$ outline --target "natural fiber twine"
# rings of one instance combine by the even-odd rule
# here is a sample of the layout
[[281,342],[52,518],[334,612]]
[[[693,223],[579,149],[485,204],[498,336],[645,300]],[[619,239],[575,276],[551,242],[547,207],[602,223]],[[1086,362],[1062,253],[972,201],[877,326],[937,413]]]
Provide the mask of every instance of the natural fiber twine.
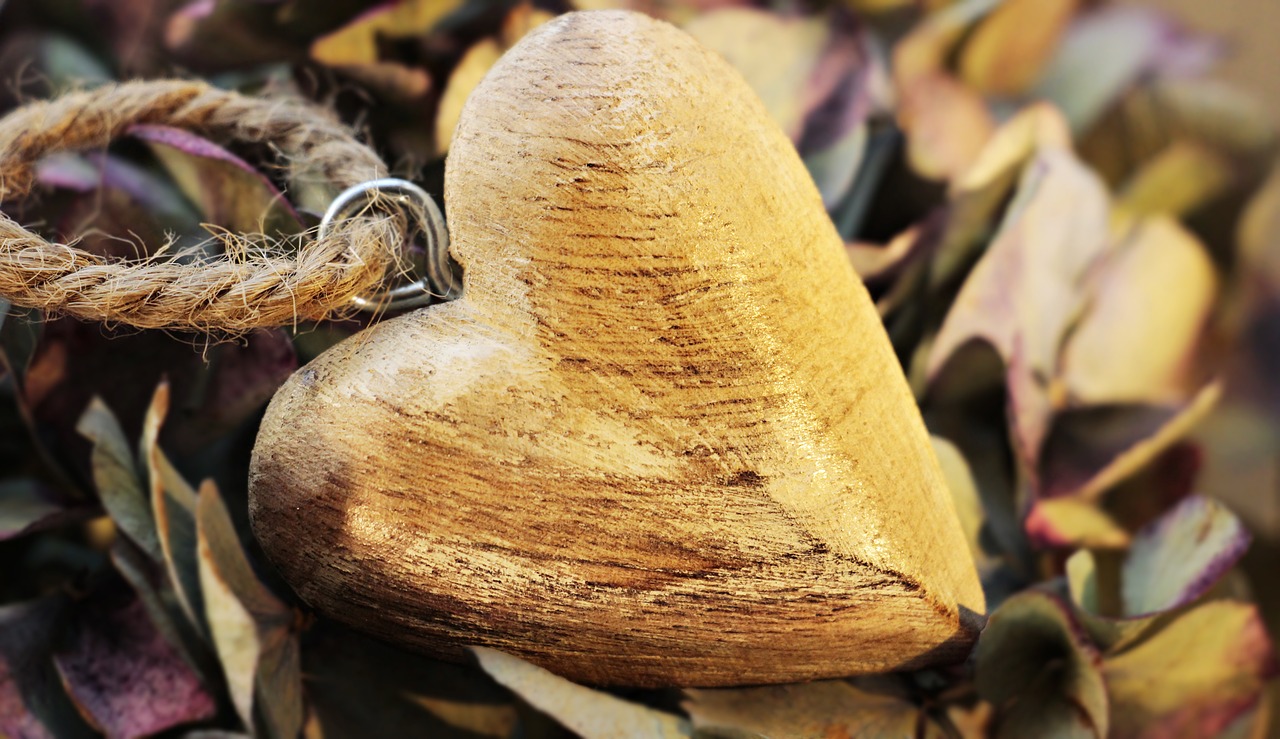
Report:
[[[17,305],[98,321],[154,329],[189,329],[234,332],[324,318],[350,310],[354,298],[370,293],[397,267],[405,220],[378,211],[340,224],[324,240],[305,243],[295,254],[269,241],[249,245],[230,238],[223,256],[178,262],[172,254],[124,262],[95,255],[70,245],[52,243],[0,214],[0,295]],[[0,120],[0,203],[26,197],[33,186],[36,164],[42,157],[59,152],[101,148],[136,124],[159,124],[181,128],[216,140],[266,144],[278,151],[289,166],[290,182],[321,178],[338,190],[386,175],[384,163],[327,112],[299,102],[257,99],[187,81],[146,81],[103,87],[25,106]]]

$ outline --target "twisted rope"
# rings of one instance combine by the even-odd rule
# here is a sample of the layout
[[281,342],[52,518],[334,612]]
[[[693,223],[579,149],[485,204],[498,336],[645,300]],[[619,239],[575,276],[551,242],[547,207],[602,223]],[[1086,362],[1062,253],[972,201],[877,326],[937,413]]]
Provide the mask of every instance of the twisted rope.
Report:
[[[172,255],[125,262],[95,255],[71,245],[52,243],[0,214],[0,295],[14,304],[101,322],[122,323],[146,329],[190,329],[234,332],[324,318],[349,310],[355,298],[371,291],[398,265],[405,220],[376,210],[367,216],[344,221],[322,239],[305,244],[294,254],[285,253],[268,241],[261,249],[236,248],[233,242],[222,257],[177,261]],[[250,98],[195,82],[150,80],[100,88],[28,105],[0,120],[0,203],[26,197],[34,186],[37,161],[49,154],[104,147],[136,124],[160,124],[184,129],[215,140],[268,144],[280,152],[288,163],[291,183],[319,177],[338,190],[386,175],[380,158],[327,113],[299,102]]]

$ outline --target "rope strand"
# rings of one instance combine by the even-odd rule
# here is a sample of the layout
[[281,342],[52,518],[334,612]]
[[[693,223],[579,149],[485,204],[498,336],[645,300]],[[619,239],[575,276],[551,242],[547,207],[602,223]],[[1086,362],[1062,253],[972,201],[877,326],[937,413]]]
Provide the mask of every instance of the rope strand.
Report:
[[[0,213],[0,295],[17,305],[107,323],[121,323],[147,329],[188,329],[235,332],[325,318],[351,310],[354,298],[370,292],[397,266],[406,221],[376,209],[370,215],[345,221],[322,240],[311,241],[290,255],[269,241],[242,259],[211,258],[179,263],[171,255],[134,261],[114,261],[66,244],[51,243]],[[56,152],[102,148],[137,124],[157,124],[181,128],[215,140],[270,144],[285,157],[291,183],[321,178],[338,190],[387,175],[381,159],[327,112],[299,102],[250,98],[193,81],[146,81],[98,88],[28,105],[0,120],[0,203],[26,197],[33,187],[38,160]]]

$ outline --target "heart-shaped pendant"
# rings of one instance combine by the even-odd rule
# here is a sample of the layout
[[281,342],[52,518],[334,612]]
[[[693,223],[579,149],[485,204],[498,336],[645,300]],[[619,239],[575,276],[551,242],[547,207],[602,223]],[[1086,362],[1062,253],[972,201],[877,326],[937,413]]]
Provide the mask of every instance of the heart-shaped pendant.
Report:
[[377,325],[335,347],[294,375],[271,403],[254,452],[250,494],[254,530],[269,556],[307,602],[336,619],[428,653],[458,657],[464,645],[486,645],[516,654],[572,679],[599,684],[704,686],[793,681],[962,660],[976,635],[985,606],[977,577],[923,423],[873,305],[850,267],[817,191],[793,148],[736,71],[674,27],[631,12],[588,12],[565,15],[532,33],[501,60],[469,99],[450,150],[445,188],[454,255],[465,269],[464,297]]

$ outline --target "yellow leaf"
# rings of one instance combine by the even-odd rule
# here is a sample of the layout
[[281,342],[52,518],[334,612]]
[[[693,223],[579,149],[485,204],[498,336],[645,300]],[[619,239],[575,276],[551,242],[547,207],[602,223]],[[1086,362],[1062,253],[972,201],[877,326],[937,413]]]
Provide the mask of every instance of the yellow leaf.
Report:
[[1012,97],[1026,92],[1040,77],[1047,62],[1051,59],[1066,28],[1077,8],[1078,0],[1007,0],[980,23],[962,50],[959,65],[961,78],[969,85],[987,95]]
[[1112,698],[1112,726],[1116,737],[1197,737],[1218,736],[1259,705],[1265,685],[1276,673],[1276,662],[1271,643],[1255,605],[1218,600],[1193,609],[1150,638],[1105,661],[1103,670]]
[[1127,183],[1119,195],[1117,205],[1136,215],[1163,213],[1176,217],[1184,215],[1209,202],[1229,188],[1235,180],[1234,168],[1226,156],[1202,144],[1189,141],[1177,141],[1158,154],[1139,169]]
[[1173,403],[1183,399],[1198,385],[1195,360],[1205,328],[1218,296],[1218,277],[1210,257],[1197,238],[1170,217],[1158,216],[1119,226],[1119,244],[1099,270],[1092,286],[1092,302],[1063,351],[1062,373],[1072,398],[1081,404],[1130,403]]
[[401,0],[396,3],[375,8],[343,27],[314,41],[311,48],[311,56],[323,65],[340,66],[376,63],[379,59],[379,40],[386,38],[404,38],[424,34],[461,5],[461,0]]
[[518,658],[493,649],[474,646],[472,650],[483,669],[499,683],[585,739],[687,739],[691,734],[687,722],[679,717],[576,684]]
[[462,112],[463,107],[471,93],[502,55],[504,50],[496,40],[489,38],[475,43],[464,55],[452,72],[441,98],[436,119],[435,139],[437,151],[442,154],[446,151]]

